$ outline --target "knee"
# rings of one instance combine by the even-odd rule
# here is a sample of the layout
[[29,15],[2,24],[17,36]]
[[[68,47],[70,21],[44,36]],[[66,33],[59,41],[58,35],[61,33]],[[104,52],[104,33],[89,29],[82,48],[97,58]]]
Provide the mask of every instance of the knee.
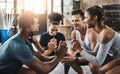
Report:
[[94,70],[95,68],[95,66],[93,64],[89,64],[89,66],[90,70]]
[[102,71],[100,67],[98,70],[98,74],[105,74],[105,72],[103,70]]
[[93,74],[97,74],[98,72],[98,67],[92,64],[89,64],[89,67],[92,73]]

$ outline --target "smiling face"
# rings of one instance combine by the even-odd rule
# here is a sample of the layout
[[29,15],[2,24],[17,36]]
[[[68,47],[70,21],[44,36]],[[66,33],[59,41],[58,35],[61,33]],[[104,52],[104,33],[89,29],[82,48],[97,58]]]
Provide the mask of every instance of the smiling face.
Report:
[[85,12],[85,17],[84,21],[87,25],[88,28],[90,28],[95,26],[95,22],[96,20],[90,16],[89,12]]
[[48,28],[49,29],[49,33],[51,36],[55,36],[57,34],[58,30],[58,25],[54,25],[56,24],[52,25],[54,24],[50,24]]
[[103,12],[104,12],[102,8],[98,6],[94,6],[89,8],[88,8],[86,12],[85,13],[85,21],[88,26],[88,28],[92,27],[96,27],[95,26],[100,28],[102,26],[103,16]]
[[81,18],[80,14],[74,14],[76,15],[72,15],[72,18],[71,23],[73,26],[73,28],[79,30],[82,22],[82,16]]

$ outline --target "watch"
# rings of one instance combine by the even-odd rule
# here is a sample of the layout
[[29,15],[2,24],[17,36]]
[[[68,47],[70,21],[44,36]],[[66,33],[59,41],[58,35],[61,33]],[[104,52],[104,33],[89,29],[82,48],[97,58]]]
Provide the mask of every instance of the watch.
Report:
[[76,55],[75,62],[78,66],[80,64],[79,61],[78,57]]

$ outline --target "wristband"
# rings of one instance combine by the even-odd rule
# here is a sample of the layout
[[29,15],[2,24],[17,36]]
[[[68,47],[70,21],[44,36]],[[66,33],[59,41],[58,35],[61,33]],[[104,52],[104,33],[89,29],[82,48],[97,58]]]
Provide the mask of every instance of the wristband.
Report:
[[76,55],[75,62],[78,66],[79,64],[79,60],[77,56]]

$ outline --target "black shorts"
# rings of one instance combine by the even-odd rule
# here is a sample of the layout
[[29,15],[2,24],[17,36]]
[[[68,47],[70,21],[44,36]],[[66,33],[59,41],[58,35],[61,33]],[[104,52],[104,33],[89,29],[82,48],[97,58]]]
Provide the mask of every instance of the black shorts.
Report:
[[102,66],[115,59],[114,57],[108,54],[103,64],[102,65]]

